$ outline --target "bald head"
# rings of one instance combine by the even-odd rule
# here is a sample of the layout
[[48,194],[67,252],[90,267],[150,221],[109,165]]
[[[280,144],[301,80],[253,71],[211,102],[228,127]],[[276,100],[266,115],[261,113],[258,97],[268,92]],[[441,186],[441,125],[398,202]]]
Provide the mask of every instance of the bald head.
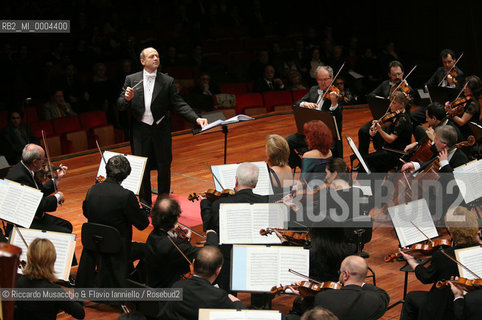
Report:
[[195,274],[207,279],[213,277],[214,277],[213,282],[214,281],[218,271],[223,263],[223,256],[219,248],[212,246],[205,246],[199,251],[195,260],[194,261],[194,272]]
[[349,277],[350,283],[359,283],[359,284],[363,283],[368,271],[368,267],[367,263],[365,259],[359,256],[352,255],[345,258],[342,263],[340,269],[340,273],[348,273]]
[[45,159],[45,153],[44,149],[40,146],[35,144],[27,144],[24,148],[22,152],[22,162],[31,170],[35,172],[38,171],[43,164],[43,162]]

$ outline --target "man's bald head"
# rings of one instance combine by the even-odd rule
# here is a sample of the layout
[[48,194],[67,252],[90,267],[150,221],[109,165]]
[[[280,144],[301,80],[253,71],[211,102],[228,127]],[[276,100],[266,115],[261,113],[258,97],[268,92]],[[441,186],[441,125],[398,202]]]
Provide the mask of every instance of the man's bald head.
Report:
[[30,165],[35,161],[33,160],[41,160],[45,159],[45,153],[44,149],[40,146],[35,144],[27,144],[24,148],[22,152],[22,161],[25,165],[29,166]]
[[223,256],[219,248],[212,246],[205,246],[199,251],[195,260],[194,261],[194,273],[206,279],[212,277],[216,274],[217,270],[222,266],[223,262]]
[[345,258],[342,263],[340,269],[340,273],[348,272],[349,276],[350,276],[351,282],[356,282],[360,283],[364,282],[364,280],[367,274],[368,269],[368,265],[365,259],[359,256],[352,255]]

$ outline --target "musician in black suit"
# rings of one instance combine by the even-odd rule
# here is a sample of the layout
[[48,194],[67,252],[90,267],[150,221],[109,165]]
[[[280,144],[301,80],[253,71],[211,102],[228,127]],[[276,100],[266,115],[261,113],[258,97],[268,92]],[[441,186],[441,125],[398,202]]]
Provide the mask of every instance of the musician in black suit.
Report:
[[22,151],[22,160],[9,170],[5,178],[39,190],[44,194],[38,207],[30,228],[68,233],[72,233],[72,224],[66,220],[54,216],[46,213],[56,211],[58,204],[65,200],[63,193],[56,188],[59,182],[65,175],[68,168],[61,165],[57,172],[58,177],[43,184],[35,177],[35,173],[40,171],[46,162],[46,155],[44,150],[41,146],[34,144],[27,144]]
[[[94,266],[95,254],[91,252],[83,251],[77,275],[77,283],[86,286],[91,283],[95,287],[108,287],[107,283],[114,287],[122,287],[124,279],[126,278],[128,273],[133,267],[131,263],[136,260],[144,258],[145,252],[145,243],[132,243],[132,225],[139,230],[144,230],[149,225],[148,212],[140,208],[137,198],[133,192],[122,187],[121,183],[128,177],[131,172],[131,168],[128,159],[121,155],[115,155],[108,160],[106,166],[107,179],[102,183],[96,184],[90,188],[82,205],[83,213],[90,223],[96,223],[111,226],[117,229],[120,233],[122,244],[120,253],[116,255],[109,255],[113,260],[112,269],[107,270],[106,274],[97,282],[91,277]],[[107,278],[113,281],[109,283]],[[104,257],[106,260],[111,258]]]
[[165,306],[161,318],[168,320],[176,320],[180,319],[191,320],[197,320],[200,307],[201,308],[230,309],[244,309],[243,303],[237,298],[223,290],[212,285],[212,284],[220,272],[223,264],[223,256],[218,248],[214,247],[204,247],[199,252],[193,263],[193,272],[194,274],[192,278],[174,283],[173,288],[181,288],[183,291],[183,297],[182,301],[168,301]]
[[[315,296],[313,306],[309,303],[302,303],[302,309],[297,311],[307,312],[308,308],[319,307],[330,310],[334,314],[341,320],[376,319],[382,317],[387,309],[389,301],[389,297],[386,291],[382,289],[364,282],[368,270],[368,266],[365,259],[359,256],[350,255],[346,257],[342,262],[339,271],[339,283],[343,285],[341,289],[330,289],[322,290]],[[298,315],[292,313],[287,316],[287,320],[295,320],[300,319]],[[293,293],[298,294],[296,289]]]
[[[342,128],[342,120],[343,98],[334,92],[330,92],[329,96],[325,97],[326,92],[333,80],[333,69],[328,66],[318,66],[316,73],[316,80],[318,84],[317,86],[312,86],[307,94],[304,96],[293,105],[295,107],[300,107],[328,112],[335,116],[338,131],[341,136]],[[286,139],[290,147],[290,154],[289,163],[292,168],[301,167],[301,160],[298,154],[302,154],[309,150],[304,135],[300,133],[296,133],[289,136]],[[334,151],[334,156],[339,157],[343,156],[339,153],[336,147]],[[339,150],[342,154],[342,149]]]
[[[174,230],[175,230],[181,211],[180,207],[176,200],[169,198],[167,194],[159,195],[151,213],[154,229],[150,234],[146,242],[147,246],[147,251],[145,260],[146,270],[147,285],[156,288],[168,288],[185,274],[189,271],[189,263],[186,258],[191,262],[195,259],[200,249],[201,248],[190,245],[190,230],[186,230],[185,239],[181,239]],[[218,241],[217,233],[212,230],[207,230],[206,246],[218,246]]]
[[158,52],[153,48],[145,48],[140,55],[140,62],[145,67],[143,71],[126,76],[122,92],[118,100],[118,104],[121,110],[131,107],[132,114],[132,129],[131,146],[133,154],[149,158],[145,171],[139,195],[143,203],[150,206],[152,202],[151,198],[150,169],[158,169],[158,193],[170,193],[170,166],[172,160],[170,122],[169,110],[173,108],[183,117],[202,126],[208,124],[206,119],[198,117],[188,104],[178,94],[172,77],[157,71],[160,63]]
[[[389,79],[382,82],[380,85],[367,95],[369,97],[375,97],[390,98],[392,92],[395,88],[399,86],[404,77],[404,70],[403,66],[401,62],[395,60],[390,63],[388,67],[389,70],[388,75]],[[410,92],[407,94],[411,95],[414,93],[413,88],[407,83],[408,88]]]
[[358,256],[349,256],[343,260],[340,269],[340,276],[339,281],[343,286],[340,290],[329,289],[322,291],[315,296],[314,305],[325,308],[333,312],[340,320],[359,319],[377,319],[383,316],[387,308],[389,301],[389,297],[386,291],[380,288],[364,283],[365,278],[368,270],[368,266],[365,259]]
[[445,248],[444,251],[451,259],[439,250],[434,253],[429,266],[425,267],[417,262],[413,256],[400,250],[402,255],[415,272],[416,277],[424,284],[434,283],[429,291],[413,291],[408,293],[402,308],[400,320],[415,319],[438,319],[442,320],[454,319],[454,307],[452,302],[454,298],[450,288],[436,288],[436,282],[440,280],[446,280],[459,275],[457,263],[452,260],[455,259],[455,250],[472,246],[477,245],[478,222],[474,214],[467,209],[459,206],[448,211],[445,217],[445,222],[455,246]]
[[[443,49],[440,53],[441,63],[442,61],[442,66],[438,68],[425,84],[425,85],[434,87],[436,86],[452,88],[463,88],[465,76],[463,72],[459,67],[455,65],[456,60],[454,51],[450,49]],[[449,72],[452,68],[458,76],[453,77]]]
[[[482,304],[480,303],[482,300],[482,288],[477,288],[473,291],[469,291],[464,296],[464,288],[456,283],[449,282],[450,287],[452,292],[454,296],[454,315],[456,320],[465,320],[463,319],[473,320],[482,319]],[[458,276],[454,279],[458,280]]]
[[[253,193],[253,189],[257,186],[259,171],[258,167],[250,163],[243,163],[238,166],[236,173],[235,194],[231,196],[222,197],[212,202],[206,199],[201,200],[201,213],[204,229],[213,229],[217,231],[219,230],[219,212],[220,204],[231,203],[268,203],[268,197]],[[224,265],[220,275],[216,281],[222,289],[229,290],[230,261],[232,245],[222,245],[221,249],[224,256]]]
[[[465,76],[461,69],[456,66],[454,66],[456,61],[455,54],[452,50],[448,49],[443,49],[440,54],[442,66],[437,69],[425,84],[426,86],[431,87],[438,87],[455,88],[460,90],[464,84],[465,80]],[[426,107],[421,107],[416,110],[411,114],[411,118],[414,126],[422,124],[426,122],[425,115]],[[448,72],[452,69],[458,75],[454,77]]]

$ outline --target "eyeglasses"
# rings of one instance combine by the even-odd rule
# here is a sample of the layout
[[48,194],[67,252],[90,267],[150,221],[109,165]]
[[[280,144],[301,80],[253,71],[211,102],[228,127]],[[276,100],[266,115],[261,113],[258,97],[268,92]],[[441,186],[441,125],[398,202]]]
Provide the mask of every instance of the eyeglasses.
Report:
[[21,119],[21,117],[11,117],[12,120]]
[[400,76],[404,74],[401,72],[397,73],[391,73],[392,76]]

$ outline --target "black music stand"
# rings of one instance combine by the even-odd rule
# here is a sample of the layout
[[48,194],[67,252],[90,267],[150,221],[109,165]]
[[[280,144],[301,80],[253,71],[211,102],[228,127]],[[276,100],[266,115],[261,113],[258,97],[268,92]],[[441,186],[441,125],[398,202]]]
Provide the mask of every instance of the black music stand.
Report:
[[379,119],[385,115],[389,109],[390,101],[388,98],[385,98],[377,96],[368,96],[367,100],[370,111],[372,115],[373,119]]
[[298,134],[304,134],[303,127],[306,122],[314,120],[319,120],[326,124],[331,131],[334,138],[334,147],[338,156],[342,158],[343,156],[343,145],[341,140],[340,129],[337,124],[336,119],[334,115],[328,112],[300,107],[293,106],[292,107]]
[[227,156],[227,143],[228,129],[228,125],[237,123],[245,121],[254,120],[254,118],[244,115],[238,115],[236,116],[226,120],[219,119],[211,123],[212,126],[207,129],[202,130],[201,128],[197,128],[193,129],[193,135],[206,132],[209,131],[214,128],[221,126],[221,130],[217,131],[208,132],[207,134],[215,133],[218,132],[222,132],[224,135],[224,164],[226,164]]
[[439,102],[443,106],[447,101],[451,101],[456,98],[457,95],[459,91],[459,89],[455,88],[451,88],[435,86],[430,86],[428,88],[432,102]]

